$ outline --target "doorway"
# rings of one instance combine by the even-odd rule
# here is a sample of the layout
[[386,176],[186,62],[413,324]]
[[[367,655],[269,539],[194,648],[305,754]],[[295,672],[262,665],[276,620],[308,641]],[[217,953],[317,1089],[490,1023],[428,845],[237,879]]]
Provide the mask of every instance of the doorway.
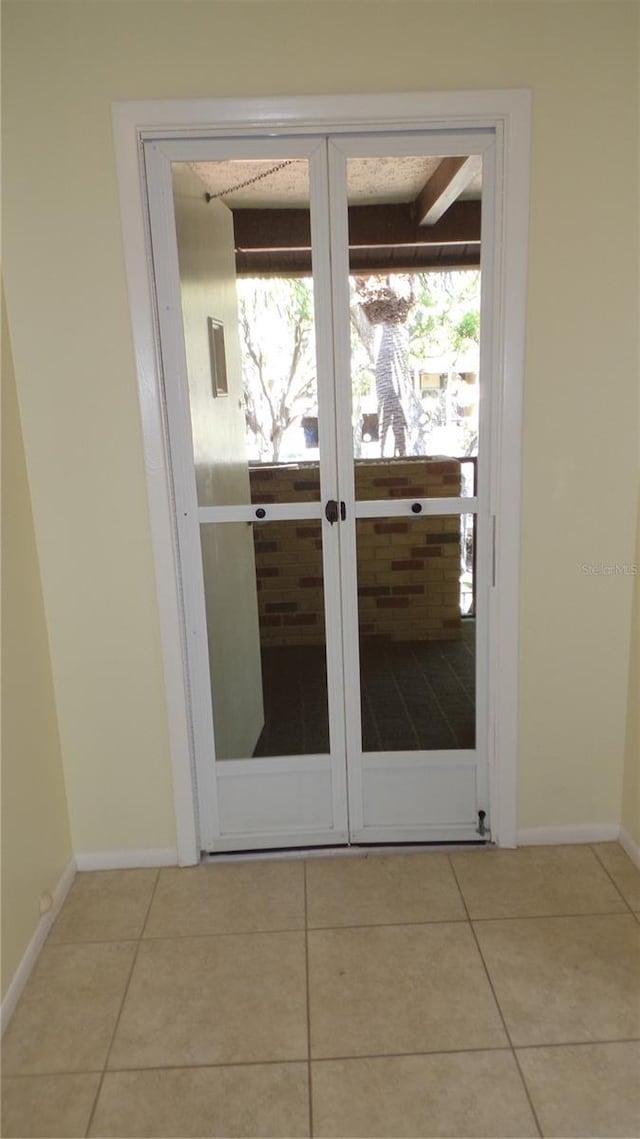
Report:
[[[173,283],[174,303],[160,307],[161,342],[181,341],[184,370],[166,396],[174,475],[195,490],[198,542],[181,543],[181,569],[196,623],[188,660],[195,709],[201,709],[200,808],[208,851],[365,842],[463,841],[488,836],[487,646],[489,418],[491,370],[480,317],[482,288],[491,295],[491,271],[485,264],[481,235],[492,223],[491,187],[495,147],[491,131],[189,142],[170,164],[172,226],[167,224],[167,202],[150,199],[154,259]],[[436,304],[435,273],[449,295]]]
[[[278,99],[245,104],[222,100],[118,104],[114,112],[126,251],[137,356],[166,674],[180,862],[192,862],[200,850],[230,850],[345,842],[445,841],[477,838],[478,812],[485,801],[493,839],[505,845],[514,844],[517,728],[517,559],[519,524],[519,444],[528,190],[529,93],[477,92],[346,98]],[[319,450],[316,477],[322,495],[257,505],[247,494],[213,506],[199,506],[192,426],[173,181],[178,165],[251,158],[274,162],[303,158],[308,161],[310,243],[288,224],[289,240],[274,241],[235,242],[235,278],[245,276],[241,262],[272,257],[274,247],[303,269],[312,252],[318,415],[304,415],[303,437]],[[352,410],[349,296],[354,276],[376,277],[370,249],[390,242],[360,237],[360,252],[370,263],[358,262],[350,224],[355,207],[348,204],[350,162],[386,158],[388,168],[410,158],[481,162],[482,298],[481,309],[483,396],[480,404],[476,486],[458,471],[462,494],[428,492],[421,500],[411,479],[385,501],[358,493],[359,465]],[[321,528],[327,704],[331,750],[266,755],[265,681],[258,635],[260,685],[262,740],[240,758],[220,759],[220,719],[212,689],[201,530],[242,522],[244,534],[251,530],[255,584],[257,534],[270,524],[307,521]],[[367,584],[358,580],[362,525],[403,524],[408,506],[412,523],[444,522],[434,534],[476,531],[466,559],[473,576],[458,583],[476,618],[464,628],[473,636],[477,682],[473,747],[443,747],[433,738],[410,726],[414,744],[381,736],[366,714],[367,632],[359,618]],[[233,356],[233,338],[215,312],[208,311],[208,383],[216,385],[217,408],[232,406],[229,359],[224,360],[219,391],[217,374],[220,345]],[[379,462],[436,459],[425,450],[412,457],[388,430],[395,454],[380,453]],[[382,420],[363,406],[360,442],[371,444]],[[423,367],[413,379],[421,399],[432,399],[433,372]],[[388,681],[373,711],[383,713],[397,684]],[[148,208],[147,223],[135,187],[141,185]],[[161,360],[153,354],[154,310]],[[404,241],[426,253],[433,241]],[[434,268],[395,262],[399,270]],[[455,239],[438,252],[450,255]],[[153,290],[148,287],[147,267],[152,268]]]

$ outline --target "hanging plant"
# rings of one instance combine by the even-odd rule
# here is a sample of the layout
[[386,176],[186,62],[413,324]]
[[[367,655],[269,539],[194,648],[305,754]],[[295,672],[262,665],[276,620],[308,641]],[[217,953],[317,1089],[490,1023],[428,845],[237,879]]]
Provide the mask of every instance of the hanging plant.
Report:
[[393,288],[388,278],[372,277],[366,279],[361,277],[355,279],[356,292],[360,298],[359,303],[364,314],[372,324],[404,324],[414,301],[413,286],[408,277],[394,276]]

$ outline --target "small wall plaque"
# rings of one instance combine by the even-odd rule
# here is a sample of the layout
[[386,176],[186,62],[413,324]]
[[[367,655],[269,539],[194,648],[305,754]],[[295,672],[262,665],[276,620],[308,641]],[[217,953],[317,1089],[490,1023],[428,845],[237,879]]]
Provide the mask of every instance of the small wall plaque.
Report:
[[224,326],[221,321],[212,317],[208,317],[208,326],[212,385],[212,393],[214,397],[224,396],[228,395],[228,385],[224,333]]

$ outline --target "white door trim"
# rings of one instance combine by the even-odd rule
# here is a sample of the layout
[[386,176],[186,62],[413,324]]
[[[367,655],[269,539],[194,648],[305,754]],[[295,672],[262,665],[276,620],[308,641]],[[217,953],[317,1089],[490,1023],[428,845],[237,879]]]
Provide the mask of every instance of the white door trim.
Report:
[[492,128],[501,140],[501,169],[497,172],[502,210],[496,234],[496,290],[494,322],[497,399],[495,458],[496,571],[491,610],[494,631],[490,715],[490,800],[493,838],[502,846],[516,845],[518,745],[518,649],[522,390],[524,368],[529,187],[531,94],[527,89],[358,96],[315,96],[238,100],[214,99],[117,102],[112,108],[125,257],[140,403],[167,699],[179,862],[183,865],[197,862],[200,854],[189,690],[186,669],[176,525],[162,389],[142,145],[144,139],[235,136],[280,132],[292,134],[364,131]]

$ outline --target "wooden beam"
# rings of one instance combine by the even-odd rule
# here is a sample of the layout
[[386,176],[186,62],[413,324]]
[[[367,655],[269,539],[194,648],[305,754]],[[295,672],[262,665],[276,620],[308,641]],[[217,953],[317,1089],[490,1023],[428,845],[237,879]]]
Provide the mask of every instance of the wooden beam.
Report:
[[[451,269],[477,269],[480,265],[480,245],[475,242],[465,245],[376,246],[370,249],[363,247],[350,249],[350,273],[357,275],[366,275],[415,272]],[[311,250],[267,250],[239,251],[236,255],[236,271],[238,276],[273,276],[294,277],[311,275]]]
[[[454,202],[440,222],[424,227],[418,223],[414,204],[371,206],[355,206],[349,208],[349,244],[352,249],[395,246],[464,245],[480,242],[480,202],[476,201]],[[273,250],[308,250],[310,246],[310,228],[309,211],[305,209],[240,209],[233,211],[236,250],[240,253]]]
[[474,155],[465,157],[447,157],[443,159],[416,199],[415,206],[418,224],[422,226],[435,226],[457,199],[481,168],[481,156]]

